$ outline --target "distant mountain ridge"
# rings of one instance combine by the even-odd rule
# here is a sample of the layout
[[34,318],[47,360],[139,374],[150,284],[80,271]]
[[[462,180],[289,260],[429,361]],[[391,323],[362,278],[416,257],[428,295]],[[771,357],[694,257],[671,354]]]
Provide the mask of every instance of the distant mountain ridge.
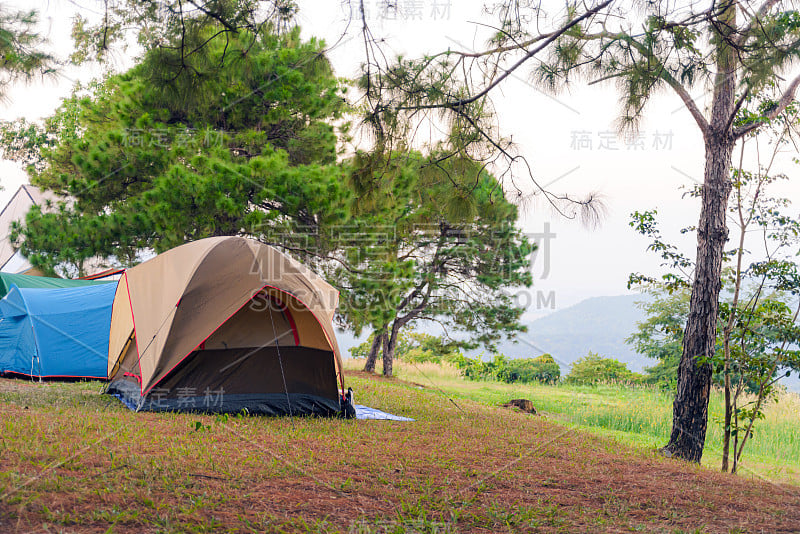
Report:
[[[572,306],[527,323],[528,331],[517,338],[517,343],[507,341],[500,344],[498,352],[512,358],[533,357],[549,352],[559,364],[563,375],[567,374],[572,363],[590,351],[624,362],[631,371],[643,372],[645,368],[654,365],[658,361],[638,354],[625,340],[637,329],[637,324],[645,319],[647,315],[636,303],[646,301],[651,297],[645,294],[589,298]],[[790,390],[800,393],[800,380],[794,372],[791,377],[780,380]]]
[[631,370],[641,372],[647,367],[654,365],[656,361],[638,354],[625,341],[636,329],[637,323],[645,319],[645,314],[635,303],[649,298],[645,295],[634,294],[608,297],[592,297],[572,306],[527,323],[528,332],[518,335],[517,342],[505,341],[498,346],[500,353],[512,358],[537,356],[543,353],[550,353],[562,367],[562,373],[567,373],[571,364],[591,351],[626,363]]

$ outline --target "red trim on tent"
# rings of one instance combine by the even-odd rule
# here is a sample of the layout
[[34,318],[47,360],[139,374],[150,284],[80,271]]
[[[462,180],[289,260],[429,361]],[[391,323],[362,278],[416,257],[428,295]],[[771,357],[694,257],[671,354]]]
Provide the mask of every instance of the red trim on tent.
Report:
[[111,268],[113,269],[108,269],[95,274],[89,275],[82,277],[77,278],[83,280],[96,280],[122,273],[127,269],[121,268]]
[[[127,273],[123,273],[123,277],[125,281],[127,293],[129,298],[129,302],[133,326],[133,330],[134,340],[136,344],[137,356],[137,364],[139,368],[140,374],[139,372],[140,380],[139,379],[140,386],[140,394],[143,395],[143,381],[141,378],[143,375],[141,367],[141,355],[139,351],[138,338],[136,334],[136,330],[135,317],[132,304],[132,300],[128,282]],[[124,357],[124,353],[123,355],[120,357]]]
[[281,312],[285,314],[293,335],[295,346],[300,346],[299,335],[295,322],[287,305],[280,300],[276,297],[270,295],[270,300],[274,301],[281,310]]
[[137,382],[141,384],[142,380],[141,376],[139,376],[134,373],[127,372],[123,374],[124,377],[128,377],[128,376],[136,378]]

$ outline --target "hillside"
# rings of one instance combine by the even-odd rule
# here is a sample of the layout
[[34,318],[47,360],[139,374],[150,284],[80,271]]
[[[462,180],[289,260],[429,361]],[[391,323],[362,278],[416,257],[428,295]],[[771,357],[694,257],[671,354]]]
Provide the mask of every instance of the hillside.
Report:
[[800,523],[800,490],[797,486],[769,483],[750,477],[725,474],[661,457],[646,448],[633,448],[547,418],[532,416],[465,399],[453,403],[438,391],[407,382],[349,373],[347,378],[365,404],[417,419],[413,422],[132,413],[111,397],[100,395],[97,383],[56,384],[0,379],[0,410],[5,415],[0,460],[0,531],[5,532],[424,532],[793,532]]

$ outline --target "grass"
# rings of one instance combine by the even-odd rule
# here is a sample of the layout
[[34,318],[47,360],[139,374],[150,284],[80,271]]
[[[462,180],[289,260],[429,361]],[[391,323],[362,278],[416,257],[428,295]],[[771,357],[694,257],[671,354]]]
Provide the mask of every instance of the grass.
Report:
[[[467,381],[462,379],[457,369],[446,364],[411,364],[397,361],[393,370],[399,378],[415,382],[458,399],[470,399],[489,405],[497,405],[513,398],[530,398],[538,410],[563,423],[634,446],[657,448],[667,443],[672,428],[672,403],[674,394],[654,387],[633,387],[622,385],[607,385],[587,386],[571,385],[511,384],[489,381]],[[754,436],[749,439],[740,466],[740,474],[800,485],[800,395],[788,392],[780,395],[777,402],[766,405],[766,418],[755,425]],[[722,455],[722,424],[724,416],[724,399],[721,391],[713,391],[709,407],[709,422],[703,464],[712,468],[720,468]],[[353,369],[363,367],[363,361],[346,359],[346,367]]]
[[66,384],[0,380],[0,532],[519,532],[706,532],[793,531],[800,522],[800,488],[729,475],[663,458],[647,448],[622,445],[617,437],[584,432],[578,423],[557,418],[555,407],[573,401],[575,407],[602,403],[599,395],[570,400],[570,390],[551,387],[550,405],[536,402],[553,416],[544,419],[492,406],[496,401],[510,398],[499,384],[463,382],[454,402],[430,384],[430,378],[446,391],[457,378],[450,369],[421,367],[420,379],[390,380],[348,371],[347,382],[355,389],[357,402],[417,419],[412,423],[326,419],[300,419],[130,412],[115,400],[99,394],[102,385],[91,382]]

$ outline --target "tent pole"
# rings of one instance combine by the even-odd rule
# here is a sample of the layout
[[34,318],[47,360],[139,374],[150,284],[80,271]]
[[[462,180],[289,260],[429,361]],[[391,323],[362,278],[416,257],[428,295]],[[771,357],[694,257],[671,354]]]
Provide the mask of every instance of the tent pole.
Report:
[[269,314],[275,340],[275,345],[278,358],[283,383],[288,405],[290,418],[293,418],[293,412],[287,383],[285,377],[284,369],[280,352],[278,338],[272,311],[272,299],[269,299],[270,304],[269,308]]

